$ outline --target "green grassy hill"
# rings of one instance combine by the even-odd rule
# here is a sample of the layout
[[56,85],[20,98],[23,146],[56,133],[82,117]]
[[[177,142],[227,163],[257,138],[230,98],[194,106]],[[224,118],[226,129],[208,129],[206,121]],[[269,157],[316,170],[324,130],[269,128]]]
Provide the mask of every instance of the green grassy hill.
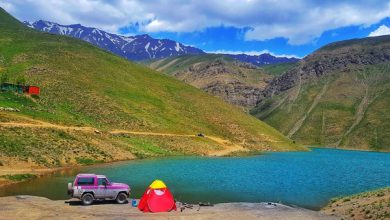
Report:
[[388,113],[390,109],[390,36],[379,37],[333,43],[322,48],[304,59],[290,70],[273,80],[263,92],[264,97],[259,105],[251,113],[263,120],[286,135],[303,144],[387,151],[390,151],[390,117]]
[[[34,97],[6,92],[0,92],[0,107],[18,108],[20,112],[0,111],[0,151],[0,162],[4,165],[19,162],[25,162],[34,165],[56,166],[77,163],[87,164],[99,161],[107,161],[150,156],[186,154],[204,154],[225,147],[219,143],[207,138],[195,137],[198,132],[225,139],[233,143],[238,143],[251,150],[295,150],[302,149],[271,127],[251,116],[244,113],[239,109],[180,81],[154,71],[141,65],[133,63],[79,40],[67,37],[38,32],[26,27],[1,9],[0,14],[0,73],[2,78],[9,82],[23,82],[41,87],[41,96]],[[108,132],[115,130],[124,130],[156,132],[174,134],[194,134],[194,137],[141,135],[133,134],[113,135]],[[93,127],[96,131],[78,131],[64,126],[84,126]],[[47,126],[43,123],[50,123],[64,127]],[[41,124],[41,126],[27,126],[23,124]],[[3,124],[12,122],[7,127]]]
[[265,65],[261,67],[267,74],[274,76],[278,76],[292,68],[296,66],[298,64],[294,62],[289,62],[291,63],[283,63],[273,64]]

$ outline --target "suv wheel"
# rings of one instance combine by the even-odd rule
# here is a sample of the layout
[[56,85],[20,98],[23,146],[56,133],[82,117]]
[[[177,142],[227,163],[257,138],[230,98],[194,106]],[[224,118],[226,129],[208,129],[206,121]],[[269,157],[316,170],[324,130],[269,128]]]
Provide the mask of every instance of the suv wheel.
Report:
[[82,196],[82,201],[83,205],[90,205],[92,204],[94,200],[94,196],[90,193],[87,193]]
[[116,202],[119,204],[123,204],[127,202],[127,194],[123,192],[122,192],[118,194],[116,198]]

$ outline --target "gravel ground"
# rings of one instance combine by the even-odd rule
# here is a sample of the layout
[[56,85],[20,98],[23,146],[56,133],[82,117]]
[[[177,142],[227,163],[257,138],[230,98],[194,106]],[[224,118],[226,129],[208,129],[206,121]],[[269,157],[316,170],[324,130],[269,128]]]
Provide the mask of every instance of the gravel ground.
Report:
[[167,213],[141,213],[138,209],[131,206],[130,203],[122,205],[115,204],[111,202],[98,202],[90,206],[82,206],[78,200],[58,200],[54,201],[43,197],[25,196],[11,196],[9,197],[0,197],[0,219],[72,219],[161,219],[221,219],[225,220],[230,219],[270,219],[274,220],[279,219],[290,219],[294,220],[315,219],[338,219],[333,216],[328,215],[318,212],[299,208],[291,207],[275,203],[227,203],[217,204],[213,206],[201,206],[195,205],[191,208],[185,208],[182,212],[178,203],[178,210]]

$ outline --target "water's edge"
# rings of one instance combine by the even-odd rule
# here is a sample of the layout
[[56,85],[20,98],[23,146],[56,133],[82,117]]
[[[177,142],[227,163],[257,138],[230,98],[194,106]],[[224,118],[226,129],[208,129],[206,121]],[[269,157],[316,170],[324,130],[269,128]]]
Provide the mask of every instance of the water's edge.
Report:
[[74,176],[79,172],[91,172],[105,175],[117,182],[126,182],[133,186],[134,197],[138,198],[153,179],[159,178],[164,180],[171,188],[177,200],[194,203],[210,201],[214,203],[247,202],[252,203],[268,201],[273,202],[279,202],[291,206],[297,206],[314,210],[318,210],[327,205],[330,199],[390,186],[390,171],[382,168],[390,166],[390,154],[373,152],[322,148],[312,148],[311,152],[288,152],[268,153],[255,156],[237,157],[209,157],[181,156],[124,161],[80,167],[67,167],[34,180],[0,188],[0,196],[5,196],[23,194],[46,197],[50,199],[59,200],[65,199],[66,183],[72,181]]

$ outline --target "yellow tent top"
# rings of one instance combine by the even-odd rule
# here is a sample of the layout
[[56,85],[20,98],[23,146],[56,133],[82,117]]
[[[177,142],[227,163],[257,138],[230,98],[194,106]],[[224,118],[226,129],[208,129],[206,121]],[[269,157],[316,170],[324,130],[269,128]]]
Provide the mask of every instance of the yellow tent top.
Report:
[[160,180],[155,180],[155,182],[154,180],[150,186],[150,188],[155,189],[167,188],[166,187],[166,186],[164,182]]

